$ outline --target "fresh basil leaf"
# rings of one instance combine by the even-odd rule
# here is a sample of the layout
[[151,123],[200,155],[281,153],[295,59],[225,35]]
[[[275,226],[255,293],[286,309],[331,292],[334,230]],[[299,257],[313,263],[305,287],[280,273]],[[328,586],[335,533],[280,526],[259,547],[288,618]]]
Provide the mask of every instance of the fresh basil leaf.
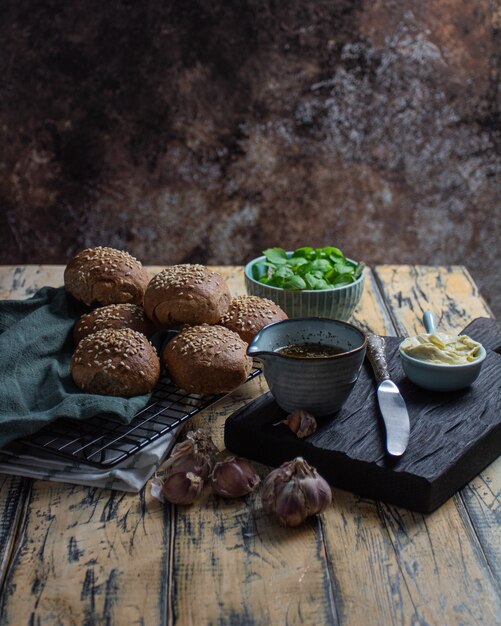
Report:
[[329,257],[333,257],[331,260],[335,261],[339,259],[344,259],[345,257],[341,250],[335,247],[324,247],[322,250],[325,255]]
[[292,267],[297,267],[304,264],[308,263],[307,259],[303,257],[290,257],[287,261],[287,265],[291,266]]
[[302,257],[308,259],[311,257],[315,250],[311,247],[303,247],[296,249],[293,253],[292,257]]
[[305,283],[306,281],[307,288],[312,290],[316,288],[316,285],[317,279],[314,275],[310,273],[306,273],[304,277]]
[[[252,267],[252,274],[254,278],[262,283],[281,288],[293,290],[309,289],[320,290],[349,284],[355,281],[363,272],[364,264],[348,260],[338,248],[327,246],[323,248],[314,248],[306,246],[296,249],[289,259],[284,249],[276,247],[263,251],[266,260]],[[267,275],[261,276],[263,270],[267,270]]]
[[273,277],[282,278],[288,278],[294,275],[294,271],[289,267],[284,265],[285,266],[281,266],[273,273]]
[[301,276],[305,276],[305,274],[311,271],[311,263],[307,262],[307,263],[302,264],[296,268],[296,273]]
[[311,261],[311,266],[312,270],[316,270],[322,272],[322,275],[329,271],[332,267],[332,265],[328,260],[324,259],[317,259],[312,262]]
[[287,256],[285,250],[281,248],[270,248],[263,251],[264,255],[269,262],[276,265],[281,265],[285,264],[287,260]]
[[306,284],[304,280],[300,276],[294,275],[284,281],[283,288],[290,290],[301,290],[306,288]]
[[335,264],[334,268],[338,273],[339,274],[352,274],[354,273],[354,269],[348,262],[344,261],[339,261]]
[[319,279],[317,282],[316,289],[319,290],[329,289],[332,287],[331,286],[327,281],[323,279]]
[[354,282],[354,280],[353,276],[345,274],[341,274],[343,275],[340,275],[332,281],[331,280],[331,285],[337,286],[341,286],[350,284]]

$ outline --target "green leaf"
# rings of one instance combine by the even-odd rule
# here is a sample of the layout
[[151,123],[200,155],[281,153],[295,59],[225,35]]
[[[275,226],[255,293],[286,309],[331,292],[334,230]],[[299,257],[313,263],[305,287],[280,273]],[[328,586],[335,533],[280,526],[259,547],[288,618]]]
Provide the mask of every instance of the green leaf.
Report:
[[331,280],[331,285],[336,286],[341,286],[350,284],[354,282],[354,279],[352,275],[343,274],[341,275],[340,275],[332,281]]
[[293,253],[292,257],[302,257],[308,259],[310,259],[313,253],[314,253],[314,249],[311,247],[303,247],[296,249]]
[[282,278],[288,278],[294,275],[294,271],[289,267],[284,265],[285,266],[281,266],[273,273],[273,277]]
[[269,262],[276,265],[281,265],[285,264],[287,260],[287,256],[285,250],[281,248],[270,248],[263,251],[264,255]]
[[[318,290],[327,289],[333,286],[342,286],[354,282],[363,272],[364,264],[348,260],[338,248],[327,246],[323,248],[314,248],[306,246],[295,250],[289,259],[284,248],[277,247],[266,249],[263,253],[266,260],[252,267],[252,276],[261,283],[289,290],[313,289]],[[268,271],[266,275],[262,276],[264,271]]]
[[349,263],[345,261],[339,261],[335,264],[334,269],[340,274],[353,274],[354,272],[354,267]]
[[330,286],[321,276],[319,277],[313,273],[309,273],[305,275],[305,280],[310,290],[311,289],[317,290],[326,289],[330,287]]
[[343,253],[342,252],[342,251],[335,247],[324,247],[322,250],[325,255],[332,258],[330,259],[334,262],[341,258],[341,260],[345,258]]
[[307,259],[303,257],[292,257],[287,260],[287,265],[288,265],[295,268],[301,265],[308,263]]
[[296,268],[296,273],[301,276],[303,276],[307,273],[311,271],[311,263],[307,262],[307,263],[302,264]]
[[304,280],[299,276],[295,275],[284,281],[283,288],[290,290],[301,290],[306,288],[306,284]]
[[317,270],[321,272],[324,274],[329,271],[332,267],[332,265],[328,260],[324,259],[315,259],[311,264],[312,271],[313,270]]

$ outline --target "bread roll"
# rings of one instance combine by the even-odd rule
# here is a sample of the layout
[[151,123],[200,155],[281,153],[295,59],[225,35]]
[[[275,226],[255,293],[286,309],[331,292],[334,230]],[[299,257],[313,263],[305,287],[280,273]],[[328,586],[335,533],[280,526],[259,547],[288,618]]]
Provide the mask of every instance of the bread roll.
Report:
[[128,329],[107,329],[99,331],[82,339],[74,352],[71,363],[71,374],[76,385],[83,391],[98,394],[118,396],[129,396],[145,394],[151,391],[157,383],[160,373],[160,362],[155,350],[144,335],[138,332]]
[[155,325],[147,317],[142,306],[134,304],[117,304],[98,308],[91,312],[81,317],[74,326],[73,335],[75,344],[78,344],[83,338],[100,330],[109,329],[129,328],[145,335],[149,336],[155,332]]
[[243,341],[250,343],[253,338],[262,328],[271,323],[288,319],[287,314],[277,305],[269,299],[253,296],[239,296],[231,300],[228,312],[222,317],[220,324],[237,333]]
[[146,271],[139,261],[126,252],[107,247],[97,247],[83,250],[72,259],[66,268],[64,274],[64,283],[67,291],[73,295],[76,299],[90,305],[95,302],[103,305],[125,303],[142,304],[145,290],[148,284],[149,278]]
[[173,382],[179,387],[189,392],[199,394],[214,394],[232,391],[246,380],[252,368],[252,360],[246,354],[247,345],[243,342],[237,334],[221,326],[212,326],[205,324],[197,326],[186,327],[168,343],[163,352],[163,358]]
[[194,325],[205,323],[216,324],[227,311],[231,297],[227,283],[221,275],[201,265],[180,264],[168,267],[154,277],[149,284],[146,291],[144,301],[144,308],[149,318],[161,326],[166,327],[184,323]]

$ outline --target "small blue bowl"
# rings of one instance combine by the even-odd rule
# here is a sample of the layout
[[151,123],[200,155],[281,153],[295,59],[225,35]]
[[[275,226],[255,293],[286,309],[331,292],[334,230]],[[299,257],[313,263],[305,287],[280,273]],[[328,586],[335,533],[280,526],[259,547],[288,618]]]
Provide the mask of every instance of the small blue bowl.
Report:
[[[246,287],[248,294],[270,299],[283,309],[289,317],[306,317],[315,316],[343,320],[348,320],[361,299],[365,277],[365,269],[357,280],[351,284],[324,290],[288,290],[264,284],[255,279],[253,275],[254,266],[260,277],[266,273],[266,267],[261,264],[266,260],[265,255],[252,260],[246,265],[244,270]],[[292,252],[286,252],[291,257]]]
[[[479,356],[474,361],[464,364],[438,364],[417,359],[405,353],[400,344],[399,351],[404,372],[411,381],[422,388],[434,391],[445,392],[459,390],[468,387],[478,378],[483,363],[486,357],[486,349],[481,345]],[[428,333],[436,333],[436,322],[435,317],[431,311],[426,311],[423,316],[423,323]]]
[[465,388],[472,384],[478,377],[480,373],[482,365],[486,357],[486,352],[482,345],[479,357],[470,363],[456,365],[431,363],[416,359],[408,355],[399,346],[399,351],[404,371],[407,377],[417,385],[428,390],[444,392],[453,391]]
[[[279,406],[288,412],[300,409],[308,411],[318,417],[330,415],[338,411],[351,393],[360,373],[366,350],[367,339],[361,329],[342,321],[314,317],[316,318],[295,318],[270,324],[261,330],[250,343],[247,352],[249,356],[258,358],[263,364],[263,372],[271,392]],[[306,359],[290,357],[275,351],[279,348],[298,343],[318,343],[342,348],[345,352],[327,357]]]

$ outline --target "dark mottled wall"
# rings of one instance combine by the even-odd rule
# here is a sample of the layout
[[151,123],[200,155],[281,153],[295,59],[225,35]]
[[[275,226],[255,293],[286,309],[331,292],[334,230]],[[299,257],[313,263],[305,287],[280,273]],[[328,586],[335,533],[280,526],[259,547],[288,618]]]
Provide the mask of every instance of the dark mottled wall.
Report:
[[284,0],[198,0],[132,1],[4,0],[0,5],[0,50],[1,208],[0,263],[61,262],[86,245],[106,244],[127,249],[145,262],[162,264],[183,261],[242,263],[269,245],[336,244],[353,257],[372,262],[466,263],[496,311],[501,312],[497,270],[500,216],[500,8],[493,0]]

